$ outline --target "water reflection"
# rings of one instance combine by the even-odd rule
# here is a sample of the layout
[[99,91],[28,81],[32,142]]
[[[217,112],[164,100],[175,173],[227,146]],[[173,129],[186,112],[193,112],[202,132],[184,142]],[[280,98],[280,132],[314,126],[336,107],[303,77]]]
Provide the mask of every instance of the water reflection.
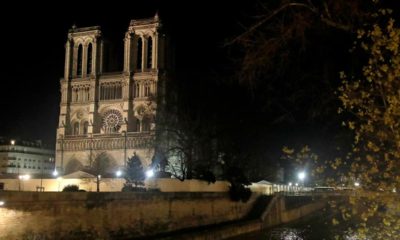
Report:
[[304,239],[305,230],[294,229],[288,228],[276,228],[268,234],[270,236],[266,239],[271,240],[304,240],[305,238]]

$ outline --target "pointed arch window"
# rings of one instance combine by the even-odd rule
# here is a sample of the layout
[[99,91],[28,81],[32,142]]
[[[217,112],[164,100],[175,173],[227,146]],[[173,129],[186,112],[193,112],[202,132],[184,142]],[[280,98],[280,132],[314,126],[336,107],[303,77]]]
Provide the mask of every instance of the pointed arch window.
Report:
[[142,127],[142,131],[146,132],[150,131],[150,127],[151,121],[150,123],[150,118],[149,116],[145,116],[147,117],[143,118],[142,123],[143,124]]
[[73,135],[79,135],[79,123],[77,122],[76,121],[73,125]]
[[136,119],[136,132],[140,132],[140,120],[138,119]]
[[148,83],[146,83],[144,89],[144,95],[145,97],[149,97],[150,95],[150,84]]
[[143,45],[142,38],[139,38],[137,44],[137,63],[136,67],[139,72],[142,68],[142,59]]
[[152,67],[152,55],[153,47],[152,38],[150,37],[148,37],[147,46],[147,69],[151,69]]
[[92,56],[93,54],[92,45],[93,44],[89,43],[88,48],[87,63],[87,74],[92,74]]
[[135,96],[136,98],[140,97],[140,85],[141,84],[137,83],[135,85]]
[[89,124],[88,121],[85,121],[83,125],[83,133],[85,136],[88,132],[88,128]]
[[82,76],[82,69],[83,53],[83,48],[81,44],[78,47],[77,65],[77,76]]

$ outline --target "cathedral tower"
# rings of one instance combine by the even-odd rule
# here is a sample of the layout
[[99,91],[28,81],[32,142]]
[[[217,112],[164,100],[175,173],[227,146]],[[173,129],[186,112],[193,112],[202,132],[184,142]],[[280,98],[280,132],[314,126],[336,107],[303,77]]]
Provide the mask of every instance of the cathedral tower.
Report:
[[166,57],[166,41],[164,35],[159,32],[161,24],[157,14],[153,18],[136,20],[132,20],[125,35],[124,42],[123,70],[119,72],[104,72],[105,52],[105,46],[100,26],[81,28],[72,27],[69,31],[66,46],[64,78],[60,79],[61,87],[61,98],[59,124],[57,131],[56,160],[57,169],[66,173],[86,168],[90,168],[99,157],[106,158],[114,167],[121,167],[125,165],[128,158],[135,154],[140,158],[145,167],[149,165],[154,154],[154,150],[157,102],[157,93],[165,81]]

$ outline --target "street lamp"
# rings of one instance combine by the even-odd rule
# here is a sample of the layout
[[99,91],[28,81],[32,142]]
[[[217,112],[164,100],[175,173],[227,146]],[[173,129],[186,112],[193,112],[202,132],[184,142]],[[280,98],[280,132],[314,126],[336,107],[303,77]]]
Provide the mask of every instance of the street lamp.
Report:
[[58,193],[60,190],[60,186],[63,179],[62,177],[58,177],[57,179],[58,185]]
[[[298,179],[300,180],[302,187],[304,188],[304,181],[306,177],[306,175],[305,171],[302,171],[298,173]],[[305,189],[303,189],[301,189],[303,190]]]
[[30,179],[31,176],[27,174],[23,175],[19,175],[19,191],[21,191],[21,180],[25,180],[25,181]]
[[[127,152],[127,131],[122,131],[122,133],[124,137],[124,164],[125,168],[127,164],[127,158],[126,160]],[[125,122],[127,125],[127,121],[125,117]]]
[[149,178],[150,178],[154,176],[154,172],[153,169],[150,169],[146,171],[146,177]]
[[300,181],[304,181],[304,180],[306,176],[305,172],[303,171],[298,173],[298,177]]
[[96,180],[97,180],[96,183],[97,188],[97,192],[100,192],[100,184],[101,176],[102,175],[98,174]]

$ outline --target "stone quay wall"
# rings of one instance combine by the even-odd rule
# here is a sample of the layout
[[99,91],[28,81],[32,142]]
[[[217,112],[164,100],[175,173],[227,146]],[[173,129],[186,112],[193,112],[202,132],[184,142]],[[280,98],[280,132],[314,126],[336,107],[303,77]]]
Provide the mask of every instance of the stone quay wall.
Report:
[[122,192],[116,193],[109,192],[105,193],[83,192],[5,192],[0,192],[0,202],[4,202],[0,209],[0,240],[27,239],[130,239],[143,236],[150,236],[161,233],[237,220],[243,218],[250,210],[258,194],[253,194],[250,200],[246,203],[230,201],[228,193],[199,193],[189,192],[185,193],[147,192],[140,193]]

